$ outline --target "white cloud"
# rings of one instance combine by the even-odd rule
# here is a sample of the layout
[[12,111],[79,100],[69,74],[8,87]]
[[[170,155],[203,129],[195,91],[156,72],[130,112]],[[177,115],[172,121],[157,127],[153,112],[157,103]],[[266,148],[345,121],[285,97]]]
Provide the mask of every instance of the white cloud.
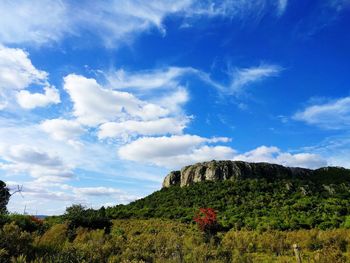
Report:
[[303,121],[311,125],[319,126],[319,127],[327,129],[346,129],[350,127],[350,97],[344,97],[327,103],[321,104],[312,105],[306,108],[302,111],[297,112],[293,117],[296,120]]
[[25,145],[18,144],[18,145],[7,146],[5,145],[1,145],[0,152],[0,157],[7,162],[0,162],[0,169],[16,174],[21,173],[25,173],[30,175],[43,181],[62,181],[72,177],[73,173],[71,167],[67,166],[58,156],[54,156],[44,151]]
[[154,70],[150,70],[133,73],[134,72],[128,72],[122,69],[120,69],[114,72],[109,72],[106,77],[110,84],[112,88],[117,89],[127,89],[148,90],[166,88],[172,88],[178,86],[179,79],[186,74],[195,73],[198,71],[194,69],[189,67],[179,68],[181,67],[168,67]]
[[327,165],[327,161],[323,158],[317,154],[305,153],[301,153],[291,154],[286,152],[282,152],[279,148],[273,146],[269,147],[265,146],[261,146],[253,150],[236,156],[235,155],[234,160],[241,160],[251,162],[265,162],[281,164],[281,165],[295,167],[318,168]]
[[260,64],[262,65],[245,68],[238,68],[230,69],[228,73],[229,81],[226,85],[216,81],[211,78],[209,74],[201,71],[197,71],[196,73],[198,77],[221,92],[226,94],[238,96],[242,94],[247,87],[248,86],[259,82],[270,77],[274,77],[278,76],[283,69],[281,66],[272,64]]
[[132,116],[145,120],[150,120],[159,118],[169,114],[168,110],[155,104],[143,102],[130,93],[111,90],[104,88],[97,83],[95,79],[89,79],[78,75],[70,74],[64,78],[64,88],[69,94],[74,104],[74,109],[73,113],[82,124],[94,126],[102,123]]
[[98,136],[100,139],[117,137],[126,138],[130,136],[143,135],[152,135],[175,134],[181,134],[189,120],[187,119],[165,118],[155,120],[147,121],[135,121],[131,120],[123,122],[115,123],[117,122],[108,122],[101,125],[99,129]]
[[165,28],[163,25],[163,20],[167,15],[179,12],[190,6],[192,1],[190,0],[164,1],[155,0],[143,1],[110,0],[112,1],[102,2],[87,3],[85,7],[81,11],[76,14],[76,26],[87,30],[91,32],[99,34],[104,41],[105,45],[109,46],[113,46],[117,45],[121,42],[132,40],[136,34],[153,29],[158,29],[163,35],[165,32]]
[[110,72],[105,75],[108,81],[108,86],[112,89],[126,89],[131,90],[135,94],[140,94],[149,98],[150,102],[168,110],[170,115],[181,115],[182,111],[181,106],[189,100],[189,95],[187,89],[182,86],[182,82],[187,74],[198,75],[201,71],[187,67],[182,68],[176,67],[169,67],[167,68],[163,68],[138,72],[129,72],[122,70],[118,70],[115,72]]
[[10,89],[19,90],[23,89],[27,87],[32,83],[37,84],[41,84],[46,83],[46,81],[48,74],[35,68],[32,63],[27,53],[21,49],[15,48],[11,48],[5,47],[0,45],[0,89]]
[[[23,185],[24,192],[22,196],[13,196],[9,205],[10,211],[23,212],[23,208],[27,206],[27,211],[47,214],[58,214],[64,212],[65,207],[75,203],[81,203],[91,206],[97,207],[111,200],[116,204],[129,202],[158,188],[165,172],[158,168],[147,167],[136,164],[129,166],[116,158],[116,145],[100,142],[86,134],[80,139],[83,144],[79,147],[73,147],[55,139],[73,138],[78,140],[79,128],[68,120],[48,122],[51,126],[48,131],[54,131],[56,126],[58,131],[49,137],[43,130],[41,125],[0,117],[0,138],[6,138],[0,141],[0,177],[5,181],[17,181],[14,185]],[[117,184],[120,189],[120,193],[106,195],[88,194],[88,190],[79,191],[74,188],[85,188],[87,183],[91,187],[96,186],[101,191],[103,184],[108,185],[108,190]],[[141,182],[143,185],[143,189],[138,188]]]
[[157,99],[157,103],[161,106],[167,108],[170,112],[174,113],[178,113],[182,111],[181,108],[182,105],[189,101],[189,95],[186,89],[180,86],[175,90],[176,91],[167,94],[162,97],[158,97]]
[[194,135],[175,135],[168,137],[146,137],[140,138],[119,148],[118,155],[123,159],[144,163],[148,163],[171,168],[176,167],[178,168],[184,165],[200,161],[215,159],[227,159],[232,158],[234,154],[234,150],[229,147],[221,146],[209,146],[208,144],[220,142],[227,142],[228,138],[215,138],[209,139]]
[[[48,76],[47,72],[36,69],[29,58],[29,55],[24,50],[15,48],[8,48],[0,45],[0,110],[10,106],[14,98],[17,97],[17,100],[20,106],[27,109],[32,109],[36,107],[42,107],[51,104],[55,104],[60,102],[59,91],[55,88],[50,86],[47,80]],[[35,93],[31,93],[27,90],[24,90],[31,85],[35,85],[44,86],[45,94]]]
[[73,120],[59,119],[53,119],[49,120],[46,120],[40,124],[41,129],[47,133],[54,139],[60,141],[64,141],[74,146],[79,145],[79,138],[85,131],[85,129],[77,122]]
[[[226,84],[215,80],[206,72],[190,67],[170,67],[138,72],[128,72],[121,69],[114,72],[110,72],[105,75],[110,84],[110,87],[114,89],[132,89],[136,91],[149,91],[155,89],[169,89],[180,88],[185,77],[191,75],[196,77],[205,83],[215,88],[220,92],[237,96],[244,91],[247,86],[261,81],[270,77],[277,77],[283,69],[281,66],[273,64],[260,64],[262,65],[245,68],[231,68],[227,74],[228,80]],[[180,89],[178,95],[182,94]]]
[[14,44],[21,43],[30,43],[41,44],[58,40],[70,31],[70,23],[71,19],[68,16],[68,12],[66,4],[60,0],[55,1],[45,0],[38,0],[28,1],[24,0],[12,1],[4,0],[6,1],[0,1],[0,8],[1,12],[0,21],[0,43]]
[[206,17],[236,17],[243,18],[260,15],[265,11],[269,10],[270,2],[276,9],[277,13],[281,14],[285,7],[286,0],[276,0],[278,4],[273,0],[269,1],[259,0],[254,2],[247,0],[234,1],[228,0],[222,1],[210,0],[206,1],[190,0],[163,1],[159,0],[137,1],[119,0],[74,2],[67,0],[50,1],[46,0],[34,0],[29,2],[24,0],[12,1],[5,0],[0,2],[1,15],[0,20],[0,43],[10,44],[27,43],[40,45],[59,41],[68,36],[83,37],[85,32],[99,36],[107,46],[117,46],[122,42],[127,42],[133,39],[137,34],[155,29],[162,34],[166,33],[164,22],[165,18],[172,15],[177,15],[186,21]]
[[29,109],[33,109],[37,107],[43,107],[47,106],[51,104],[56,104],[60,103],[60,96],[58,90],[54,87],[46,87],[44,88],[45,92],[44,94],[38,93],[30,93],[30,92],[26,90],[22,90],[17,93],[17,100],[19,104],[22,108]]
[[350,169],[350,133],[347,131],[340,134],[334,135],[327,137],[320,142],[313,146],[305,147],[300,150],[314,153],[323,156],[327,159],[328,164],[332,166],[339,166],[344,167]]
[[283,70],[280,66],[276,65],[268,64],[263,64],[255,67],[245,68],[239,68],[234,70],[231,74],[232,80],[228,92],[234,94],[240,93],[246,86],[254,83],[259,82],[267,78],[272,77],[278,76],[281,71]]
[[76,188],[72,188],[75,193],[79,195],[92,196],[108,196],[119,195],[124,192],[119,189],[117,189],[109,187],[78,187],[80,188],[74,187]]
[[[9,205],[11,211],[23,212],[22,208],[26,207],[26,212],[34,214],[38,212],[37,210],[44,206],[49,206],[51,208],[44,211],[39,211],[39,213],[45,212],[45,214],[61,214],[64,212],[65,208],[73,204],[82,204],[90,207],[91,206],[98,209],[107,200],[113,200],[112,205],[123,203],[127,203],[141,197],[136,195],[130,194],[122,190],[116,188],[100,186],[92,187],[74,187],[66,184],[50,183],[40,183],[37,181],[24,182],[6,181],[6,183],[10,189],[16,189],[18,185],[22,186],[21,198],[16,198],[16,195],[11,198]],[[56,208],[53,213],[48,212],[54,207]],[[99,202],[95,200],[103,199]]]
[[221,142],[229,142],[228,138],[215,138],[210,139],[192,135],[181,135],[183,136],[160,137],[149,137],[141,138],[123,146],[118,151],[120,158],[143,163],[148,163],[169,168],[181,168],[182,166],[204,161],[229,159],[232,160],[240,160],[250,162],[264,162],[275,163],[287,166],[297,167],[318,168],[327,165],[327,161],[318,154],[306,153],[299,153],[293,154],[286,152],[282,152],[278,147],[273,147],[261,146],[251,151],[240,154],[232,148],[227,146],[209,145]]

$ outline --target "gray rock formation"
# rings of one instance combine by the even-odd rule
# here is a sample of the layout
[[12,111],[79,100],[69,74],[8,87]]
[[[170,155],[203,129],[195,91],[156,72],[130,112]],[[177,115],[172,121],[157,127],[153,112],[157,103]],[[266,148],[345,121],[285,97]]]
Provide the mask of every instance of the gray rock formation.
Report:
[[277,178],[275,179],[284,178],[288,178],[296,176],[301,177],[310,176],[313,172],[313,170],[301,168],[297,168],[285,167],[281,165],[266,163],[251,163],[240,161],[211,161],[209,162],[204,162],[184,167],[179,171],[172,171],[166,176],[163,182],[163,187],[165,188],[174,185],[186,186],[197,182],[206,181],[236,180],[250,178]]
[[180,171],[172,171],[165,177],[162,185],[164,186],[162,187],[168,187],[172,185],[176,185],[180,183],[181,178],[181,174]]

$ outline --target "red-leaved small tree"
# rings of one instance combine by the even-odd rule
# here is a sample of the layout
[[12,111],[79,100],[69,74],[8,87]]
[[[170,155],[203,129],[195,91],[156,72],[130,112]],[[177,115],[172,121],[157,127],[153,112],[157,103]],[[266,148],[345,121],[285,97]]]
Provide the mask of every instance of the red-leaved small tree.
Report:
[[200,208],[195,217],[194,216],[194,220],[197,224],[200,230],[204,232],[204,233],[208,235],[212,235],[215,234],[218,228],[217,215],[214,209],[210,208]]

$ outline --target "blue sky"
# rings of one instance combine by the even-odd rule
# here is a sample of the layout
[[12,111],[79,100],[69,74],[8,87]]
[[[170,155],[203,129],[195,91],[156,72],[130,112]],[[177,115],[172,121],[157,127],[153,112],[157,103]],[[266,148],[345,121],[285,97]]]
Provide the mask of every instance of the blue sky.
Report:
[[350,168],[350,94],[349,90],[350,76],[350,0],[301,1],[281,0],[248,0],[200,1],[190,0],[160,1],[122,0],[96,1],[2,0],[0,4],[0,176],[11,188],[23,184],[23,194],[14,196],[9,205],[10,211],[46,214],[57,214],[73,203],[81,203],[89,207],[97,207],[129,202],[160,189],[163,177],[170,171],[195,162],[219,159],[272,162],[290,166],[316,168],[329,165],[336,165]]

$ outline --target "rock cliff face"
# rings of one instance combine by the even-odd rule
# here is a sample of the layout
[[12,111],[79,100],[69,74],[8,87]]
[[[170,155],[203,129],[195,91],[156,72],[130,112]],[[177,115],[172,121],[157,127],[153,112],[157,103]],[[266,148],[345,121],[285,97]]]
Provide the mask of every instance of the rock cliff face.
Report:
[[211,161],[209,162],[204,162],[184,167],[179,171],[172,171],[166,176],[163,182],[163,187],[169,187],[173,185],[187,186],[197,182],[206,181],[236,180],[250,178],[264,178],[277,179],[288,178],[296,176],[301,177],[306,177],[313,174],[314,170],[299,168],[285,167],[280,165],[267,163],[251,163],[240,161]]

